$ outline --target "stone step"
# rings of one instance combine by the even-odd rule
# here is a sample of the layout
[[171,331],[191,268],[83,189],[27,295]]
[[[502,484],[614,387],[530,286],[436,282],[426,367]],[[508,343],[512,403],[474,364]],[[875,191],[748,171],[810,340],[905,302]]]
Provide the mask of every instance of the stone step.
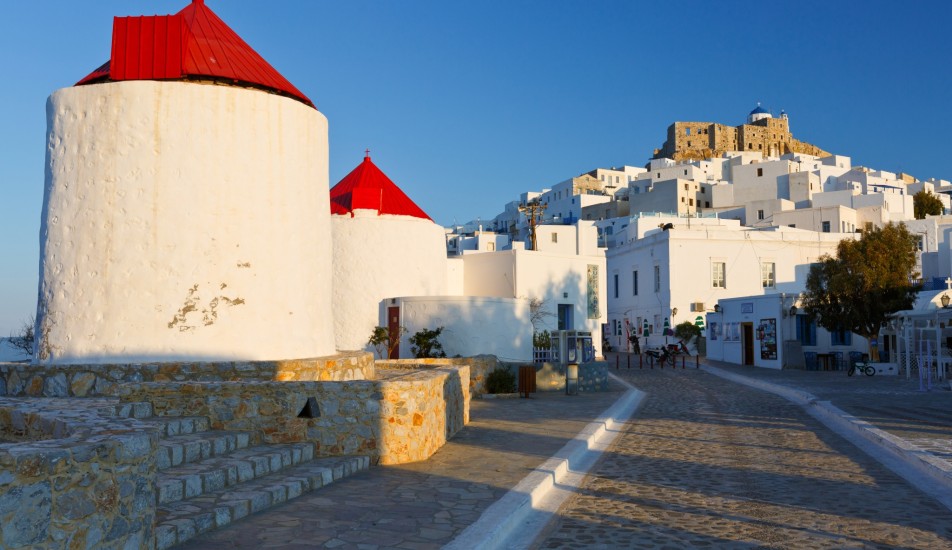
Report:
[[168,438],[180,435],[185,435],[197,433],[206,432],[210,430],[210,420],[206,417],[182,417],[160,416],[153,416],[140,419],[144,422],[152,424],[160,427],[160,437]]
[[313,443],[293,443],[287,444],[264,445],[237,450],[225,456],[218,456],[193,463],[180,465],[159,472],[157,480],[158,503],[164,504],[196,497],[272,474],[313,459]]
[[337,457],[316,459],[235,487],[222,489],[190,500],[159,505],[156,518],[156,547],[160,550],[182,543],[204,532],[223,527],[248,515],[266,509],[320,488],[369,467],[369,458],[365,456]]
[[192,463],[218,456],[240,449],[247,448],[252,441],[252,432],[212,430],[201,432],[178,435],[160,440],[157,452],[157,466],[159,470],[164,470],[181,465]]
[[113,405],[109,405],[99,410],[103,414],[110,416],[114,416],[122,418],[132,418],[141,419],[154,416],[153,405],[148,402],[124,402]]

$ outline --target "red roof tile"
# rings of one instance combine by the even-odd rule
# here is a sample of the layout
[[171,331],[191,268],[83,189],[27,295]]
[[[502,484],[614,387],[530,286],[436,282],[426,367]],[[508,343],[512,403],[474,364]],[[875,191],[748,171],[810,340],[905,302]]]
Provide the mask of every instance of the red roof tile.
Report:
[[260,56],[200,0],[195,0],[175,15],[114,18],[112,53],[109,61],[79,81],[77,85],[106,81],[214,79],[261,88],[294,98],[312,107],[313,103]]
[[376,210],[379,215],[403,215],[433,220],[421,209],[372,162],[368,154],[358,166],[330,190],[330,199],[331,213],[341,215],[352,214],[355,209],[367,209]]

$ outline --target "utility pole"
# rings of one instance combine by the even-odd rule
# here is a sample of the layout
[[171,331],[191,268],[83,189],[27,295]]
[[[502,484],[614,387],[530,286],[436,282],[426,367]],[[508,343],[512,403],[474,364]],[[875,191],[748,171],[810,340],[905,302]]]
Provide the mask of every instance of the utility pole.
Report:
[[529,234],[531,250],[536,250],[536,226],[537,216],[540,217],[547,207],[547,204],[543,204],[536,200],[525,205],[520,205],[518,208],[520,212],[526,215],[529,225]]

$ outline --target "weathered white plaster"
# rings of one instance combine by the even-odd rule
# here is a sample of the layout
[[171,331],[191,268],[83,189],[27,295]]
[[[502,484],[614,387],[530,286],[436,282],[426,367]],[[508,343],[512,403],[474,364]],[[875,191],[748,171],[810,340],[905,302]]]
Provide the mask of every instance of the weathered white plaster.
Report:
[[327,123],[325,116],[298,101],[256,90],[201,83],[130,81],[65,88],[49,97],[46,186],[41,224],[41,261],[37,320],[38,362],[52,364],[144,361],[289,359],[334,354],[331,290]]
[[335,315],[335,339],[338,350],[372,350],[367,343],[374,327],[378,325],[378,312],[380,301],[393,296],[439,295],[446,294],[447,264],[444,229],[432,221],[415,217],[386,215],[378,216],[376,211],[356,210],[354,215],[332,216],[333,242],[333,300]]

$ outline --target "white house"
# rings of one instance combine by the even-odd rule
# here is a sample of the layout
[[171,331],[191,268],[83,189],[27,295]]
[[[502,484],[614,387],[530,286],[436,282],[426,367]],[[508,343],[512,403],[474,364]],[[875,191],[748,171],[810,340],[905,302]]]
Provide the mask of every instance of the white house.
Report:
[[642,329],[646,323],[649,328],[649,346],[664,342],[662,331],[666,322],[671,326],[702,317],[720,300],[737,297],[777,294],[794,294],[803,290],[809,267],[825,253],[835,253],[837,242],[852,235],[818,233],[787,227],[753,228],[741,226],[739,221],[707,217],[688,218],[657,214],[633,217],[627,229],[627,238],[606,251],[608,268],[607,277],[609,343],[617,349],[626,349],[627,338],[632,334],[644,337]]
[[843,368],[867,352],[868,341],[847,331],[830,332],[818,326],[798,308],[797,293],[781,293],[738,297],[719,300],[717,310],[706,315],[706,345],[708,358],[741,365],[748,365],[774,369],[791,368],[818,370]]

